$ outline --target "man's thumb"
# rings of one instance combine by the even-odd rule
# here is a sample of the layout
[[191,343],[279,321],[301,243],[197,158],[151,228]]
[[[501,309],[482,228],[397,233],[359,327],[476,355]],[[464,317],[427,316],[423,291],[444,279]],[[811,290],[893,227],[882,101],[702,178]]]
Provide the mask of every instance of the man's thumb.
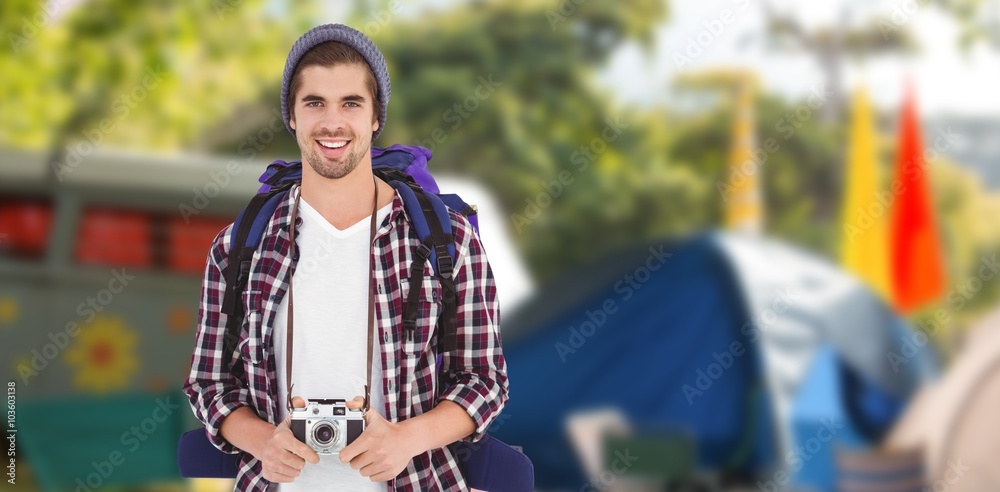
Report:
[[361,409],[364,403],[364,398],[361,396],[357,396],[351,400],[346,402],[346,404],[349,408],[354,410]]
[[299,397],[293,397],[292,400],[292,404],[293,408],[305,408],[306,406],[306,402],[303,398]]

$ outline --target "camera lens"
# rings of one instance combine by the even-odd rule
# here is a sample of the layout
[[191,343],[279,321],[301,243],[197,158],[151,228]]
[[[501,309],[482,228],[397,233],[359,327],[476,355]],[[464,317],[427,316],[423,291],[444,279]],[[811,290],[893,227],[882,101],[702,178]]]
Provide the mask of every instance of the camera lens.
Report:
[[337,433],[335,428],[328,422],[323,422],[316,425],[313,429],[313,438],[316,443],[322,445],[328,445],[335,440]]

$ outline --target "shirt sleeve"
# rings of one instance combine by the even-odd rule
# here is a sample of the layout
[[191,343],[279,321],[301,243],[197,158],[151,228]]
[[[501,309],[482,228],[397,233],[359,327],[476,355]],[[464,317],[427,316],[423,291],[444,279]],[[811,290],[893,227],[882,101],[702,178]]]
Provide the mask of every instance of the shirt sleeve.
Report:
[[[219,431],[224,418],[239,407],[250,406],[250,395],[246,384],[231,373],[223,357],[223,344],[226,328],[226,316],[221,313],[226,284],[220,265],[226,263],[228,255],[226,244],[231,226],[225,229],[217,236],[209,253],[201,293],[196,341],[191,361],[191,370],[183,387],[195,416],[203,423],[212,444],[225,453],[235,454],[241,451],[224,439]],[[238,360],[237,356],[230,360]]]
[[476,442],[483,438],[489,426],[501,412],[508,399],[508,380],[499,331],[499,307],[493,274],[478,235],[465,218],[454,213],[452,218],[458,222],[456,229],[457,260],[454,279],[457,299],[457,350],[443,355],[442,367],[450,385],[440,396],[438,401],[452,401],[465,409],[475,423],[476,431],[462,440]]

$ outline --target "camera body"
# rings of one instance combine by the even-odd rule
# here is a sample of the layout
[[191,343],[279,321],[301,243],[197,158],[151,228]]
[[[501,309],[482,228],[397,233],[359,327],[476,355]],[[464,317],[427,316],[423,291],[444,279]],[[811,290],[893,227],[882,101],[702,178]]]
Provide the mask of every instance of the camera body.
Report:
[[317,399],[308,401],[306,407],[293,409],[290,419],[290,427],[295,438],[309,446],[319,454],[335,455],[345,447],[353,442],[364,431],[365,423],[362,410],[352,410],[347,407],[344,399]]

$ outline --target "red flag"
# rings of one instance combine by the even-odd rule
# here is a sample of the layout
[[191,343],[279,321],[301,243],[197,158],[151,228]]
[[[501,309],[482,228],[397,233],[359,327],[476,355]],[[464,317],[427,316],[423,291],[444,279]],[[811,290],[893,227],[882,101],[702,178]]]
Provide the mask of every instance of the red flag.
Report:
[[908,88],[902,108],[898,151],[894,181],[890,189],[897,194],[890,218],[891,275],[893,298],[897,309],[901,312],[910,312],[940,298],[944,294],[945,278],[940,238],[934,216],[929,174],[930,168],[923,158],[923,150],[913,88]]

